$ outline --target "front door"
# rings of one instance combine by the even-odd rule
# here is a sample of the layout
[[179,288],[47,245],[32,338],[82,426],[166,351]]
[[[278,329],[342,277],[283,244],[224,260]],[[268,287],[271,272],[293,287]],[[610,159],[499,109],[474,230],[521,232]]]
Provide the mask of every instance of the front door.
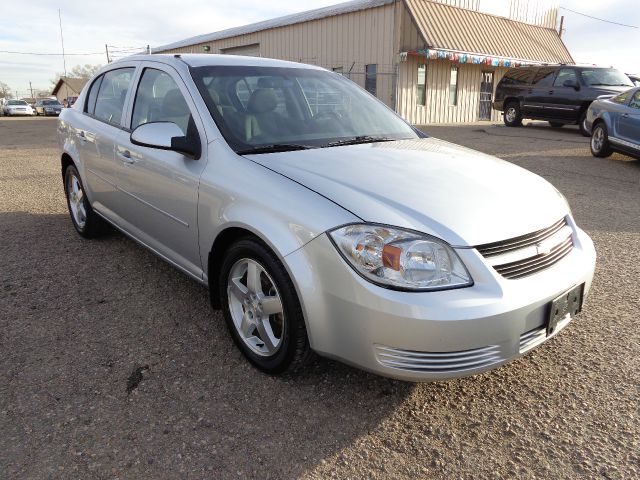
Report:
[[546,116],[568,121],[578,121],[581,113],[582,103],[579,91],[580,87],[578,77],[575,70],[570,67],[560,68],[552,87],[549,91],[549,100],[546,107]]
[[493,97],[493,72],[487,71],[482,73],[482,78],[480,90],[479,111],[479,120],[491,120],[491,112]]
[[188,128],[196,128],[200,138],[203,156],[196,160],[178,152],[136,145],[131,142],[129,131],[122,131],[116,145],[116,155],[121,164],[118,175],[118,189],[124,194],[128,207],[127,213],[123,216],[126,223],[124,227],[145,244],[195,277],[202,278],[202,268],[199,247],[197,217],[199,179],[207,161],[206,148],[207,144],[203,126],[182,79],[173,68],[144,61],[128,123],[132,131],[141,124],[153,122],[173,122],[186,134]]
[[635,92],[635,93],[630,100],[628,106],[625,111],[617,114],[618,124],[617,132],[621,140],[622,140],[628,143],[628,147],[637,153],[640,153],[640,90]]

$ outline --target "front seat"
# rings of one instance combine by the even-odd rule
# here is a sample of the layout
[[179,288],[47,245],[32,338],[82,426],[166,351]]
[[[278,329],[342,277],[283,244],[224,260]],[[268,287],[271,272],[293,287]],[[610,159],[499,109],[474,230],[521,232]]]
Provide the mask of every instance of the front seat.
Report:
[[267,138],[278,133],[284,127],[286,128],[284,116],[275,111],[278,105],[278,98],[272,88],[259,88],[252,93],[247,104],[247,115],[245,119],[245,140],[248,141],[258,136]]
[[181,92],[177,89],[172,89],[167,92],[162,102],[161,113],[162,111],[161,120],[175,123],[186,134],[191,114],[187,104]]

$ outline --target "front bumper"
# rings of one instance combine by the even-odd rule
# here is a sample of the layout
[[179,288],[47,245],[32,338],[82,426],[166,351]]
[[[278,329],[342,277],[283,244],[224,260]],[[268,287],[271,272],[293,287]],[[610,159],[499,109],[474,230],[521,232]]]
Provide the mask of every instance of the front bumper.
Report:
[[[492,269],[476,249],[456,249],[474,279],[474,285],[468,288],[431,292],[403,292],[386,289],[372,284],[360,277],[340,256],[325,233],[286,257],[285,262],[295,283],[304,310],[311,347],[318,353],[384,376],[413,381],[441,380],[471,375],[495,368],[517,358],[546,340],[546,321],[550,301],[576,285],[585,284],[584,295],[590,288],[594,272],[596,254],[590,238],[573,224],[574,247],[573,251],[555,265],[528,277],[514,280],[505,279]],[[569,323],[568,318],[559,323],[554,335]]]

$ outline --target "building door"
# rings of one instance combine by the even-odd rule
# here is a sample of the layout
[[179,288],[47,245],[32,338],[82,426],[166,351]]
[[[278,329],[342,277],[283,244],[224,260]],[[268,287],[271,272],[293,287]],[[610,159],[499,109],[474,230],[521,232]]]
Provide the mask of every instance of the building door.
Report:
[[491,112],[493,96],[493,72],[487,71],[482,73],[482,78],[480,91],[479,112],[479,120],[491,120]]

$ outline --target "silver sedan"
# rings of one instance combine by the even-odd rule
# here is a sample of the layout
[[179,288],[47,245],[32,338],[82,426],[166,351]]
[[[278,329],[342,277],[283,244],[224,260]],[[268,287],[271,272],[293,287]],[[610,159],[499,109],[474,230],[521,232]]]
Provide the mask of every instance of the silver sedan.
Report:
[[299,370],[317,353],[390,377],[418,381],[444,379],[484,372],[518,357],[560,332],[580,310],[594,275],[595,253],[591,239],[576,225],[564,196],[547,181],[510,163],[424,135],[350,80],[317,67],[261,58],[208,55],[155,55],[130,57],[108,65],[88,83],[72,109],[64,109],[57,124],[62,172],[72,224],[81,236],[93,239],[111,224],[208,288],[214,307],[221,308],[233,340],[251,363],[268,374]]

